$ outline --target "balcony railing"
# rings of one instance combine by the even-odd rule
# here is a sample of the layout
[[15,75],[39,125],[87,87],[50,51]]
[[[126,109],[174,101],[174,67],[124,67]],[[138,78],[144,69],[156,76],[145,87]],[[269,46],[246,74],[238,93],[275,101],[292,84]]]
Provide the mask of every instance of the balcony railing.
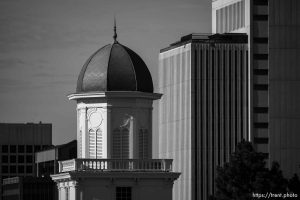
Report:
[[172,159],[149,159],[145,160],[141,159],[71,159],[73,160],[59,161],[59,172],[78,171],[162,171],[167,172],[172,171]]

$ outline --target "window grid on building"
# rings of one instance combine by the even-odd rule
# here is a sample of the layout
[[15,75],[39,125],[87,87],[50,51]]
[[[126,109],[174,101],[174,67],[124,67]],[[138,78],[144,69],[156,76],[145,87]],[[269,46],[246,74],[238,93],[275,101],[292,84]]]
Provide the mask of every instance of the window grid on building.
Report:
[[42,145],[0,145],[1,155],[1,174],[2,178],[7,178],[13,176],[32,176],[34,172],[34,155],[35,151],[37,151],[41,149],[44,149],[48,146]]
[[132,188],[130,187],[116,187],[116,200],[132,200]]

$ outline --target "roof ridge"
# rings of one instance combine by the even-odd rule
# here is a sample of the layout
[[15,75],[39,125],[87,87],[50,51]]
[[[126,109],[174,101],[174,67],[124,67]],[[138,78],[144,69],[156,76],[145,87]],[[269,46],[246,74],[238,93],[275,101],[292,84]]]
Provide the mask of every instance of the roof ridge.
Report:
[[137,74],[135,69],[134,64],[130,55],[128,51],[126,50],[129,49],[129,48],[120,44],[125,50],[128,56],[131,63],[132,68],[134,73],[135,85],[135,90],[138,91],[138,87]]
[[108,88],[109,76],[109,70],[108,70],[111,58],[112,51],[113,47],[113,45],[117,44],[119,43],[113,43],[111,46],[111,47],[108,60],[107,66],[106,81],[106,89],[108,92]]

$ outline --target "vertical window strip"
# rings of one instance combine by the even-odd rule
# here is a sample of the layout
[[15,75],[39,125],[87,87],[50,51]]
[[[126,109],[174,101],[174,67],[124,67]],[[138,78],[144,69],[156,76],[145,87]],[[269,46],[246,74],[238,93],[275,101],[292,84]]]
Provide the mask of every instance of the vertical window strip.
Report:
[[198,52],[198,46],[196,43],[194,46],[194,58],[193,56],[194,62],[194,66],[192,66],[194,70],[193,77],[191,78],[194,78],[194,82],[192,82],[195,92],[194,97],[195,99],[193,104],[192,107],[194,107],[193,111],[195,116],[193,125],[195,130],[192,136],[192,148],[194,148],[195,149],[194,154],[192,158],[192,163],[194,163],[194,167],[192,169],[194,174],[191,175],[195,177],[196,177],[193,182],[195,186],[195,196],[197,199],[198,183],[199,178],[197,173],[199,170],[198,171],[199,162],[198,155],[199,151],[197,150],[198,148],[198,135],[202,133],[201,132],[199,129],[198,122],[199,122],[198,117],[198,104],[199,97],[198,90],[198,82],[200,81],[198,77],[198,65],[199,61]]
[[221,144],[220,146],[221,138],[221,115],[220,108],[221,96],[220,92],[221,82],[222,81],[220,77],[220,58],[221,60],[220,53],[220,49],[218,49],[217,54],[217,83],[218,81],[217,91],[218,95],[217,100],[217,111],[218,125],[217,129],[218,135],[218,145],[217,143],[218,149],[218,154],[217,158],[218,162],[217,165],[220,166],[221,162],[220,156],[221,154]]
[[[209,146],[209,105],[210,107],[209,102],[210,101],[206,100],[206,133],[206,163],[209,163],[209,151],[207,150]],[[209,51],[206,47],[206,81],[209,77]],[[209,174],[209,169],[207,165],[206,168],[206,183],[209,184],[208,176]],[[209,86],[208,81],[207,81],[206,82],[206,95],[208,98],[209,94]],[[206,194],[209,194],[208,185],[206,185]]]
[[118,128],[113,131],[113,153],[112,157],[118,159],[128,159],[129,157],[129,132],[127,128]]
[[200,121],[200,146],[199,148],[201,152],[200,153],[200,160],[199,160],[201,172],[200,170],[200,179],[201,183],[200,186],[201,190],[202,198],[204,198],[203,189],[204,185],[203,182],[204,178],[203,173],[203,161],[202,163],[203,157],[203,139],[203,135],[205,132],[203,129],[203,97],[203,79],[202,74],[203,76],[204,61],[203,52],[203,48],[201,48],[200,51],[200,58],[199,65],[200,63],[199,70],[199,77],[200,81],[199,82],[200,84],[199,89],[201,90],[198,90],[200,94],[199,100],[200,102],[200,115],[199,113]]
[[234,148],[238,141],[238,126],[239,122],[238,111],[238,101],[239,103],[238,95],[237,90],[238,92],[238,62],[237,58],[238,58],[237,50],[235,47],[234,54],[234,61],[235,61],[234,65],[235,69],[234,79],[235,85],[234,83],[235,90],[234,94],[235,104],[235,114],[234,112],[235,118],[235,135]]
[[228,94],[226,88],[227,83],[226,72],[226,66],[227,68],[226,61],[227,63],[226,56],[226,49],[224,49],[223,52],[223,85],[223,124],[224,122],[223,129],[223,158],[224,158],[223,162],[226,162],[226,147],[227,149],[226,140],[226,136],[227,130],[226,132],[227,126],[226,112],[227,102],[227,96]]
[[140,129],[139,134],[139,157],[140,159],[144,159],[149,158],[148,151],[148,130],[146,129]]
[[249,126],[252,126],[248,123],[249,121],[249,98],[247,98],[249,91],[249,85],[248,81],[249,73],[249,53],[247,49],[246,51],[246,55],[245,53],[246,60],[245,67],[246,65],[245,75],[246,73],[245,80],[246,85],[245,89],[246,87],[246,92],[245,96],[246,100],[246,120],[247,128],[246,126],[247,130],[247,139],[250,140],[249,135]]
[[244,64],[243,59],[243,50],[240,50],[240,98],[241,102],[240,107],[241,108],[240,111],[240,116],[241,120],[240,125],[241,129],[240,127],[240,132],[241,136],[240,134],[241,139],[245,138],[243,136],[244,129],[243,131],[244,117],[243,113],[244,107],[244,100],[243,96],[244,90],[244,80],[243,75],[244,67],[243,62]]
[[211,165],[212,177],[212,191],[214,192],[214,175],[215,157],[215,144],[214,146],[215,140],[215,102],[215,86],[214,82],[215,76],[214,77],[215,69],[215,52],[213,48],[211,51],[211,89],[211,100],[212,98],[211,105],[211,150],[211,159],[212,167]]
[[228,126],[229,126],[228,130],[229,142],[229,154],[233,153],[232,152],[232,142],[231,144],[232,136],[232,125],[231,121],[232,117],[232,108],[231,104],[232,100],[232,75],[231,71],[232,65],[232,53],[231,46],[229,46],[229,53],[228,70],[228,74],[229,78],[228,83],[229,81],[228,90],[228,108],[228,115],[229,121]]

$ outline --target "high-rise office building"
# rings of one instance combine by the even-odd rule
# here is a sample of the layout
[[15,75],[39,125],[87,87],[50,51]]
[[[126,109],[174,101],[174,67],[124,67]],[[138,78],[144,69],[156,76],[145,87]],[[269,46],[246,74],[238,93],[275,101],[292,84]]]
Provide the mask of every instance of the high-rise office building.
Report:
[[27,176],[23,177],[21,176],[3,179],[2,196],[4,200],[20,199],[25,200],[30,200],[34,199],[43,200],[57,200],[58,198],[55,182],[51,179],[50,175],[55,174],[59,172],[59,168],[58,161],[63,160],[69,159],[73,159],[77,157],[77,142],[78,141],[74,140],[68,143],[60,145],[48,147],[46,149],[39,151],[35,153],[35,171],[36,169],[35,177],[31,176]]
[[213,33],[223,33],[227,32],[248,34],[249,62],[249,111],[250,115],[249,120],[249,126],[251,135],[250,139],[254,144],[256,150],[267,153],[269,156],[268,163],[269,167],[272,161],[278,161],[285,176],[290,177],[295,173],[299,173],[300,155],[300,136],[299,132],[300,128],[300,70],[299,66],[300,62],[300,1],[295,0],[212,0],[212,29]]
[[220,165],[229,160],[229,156],[233,151],[237,143],[243,139],[249,140],[249,120],[248,97],[249,93],[248,76],[248,47],[246,34],[228,34],[206,35],[192,34],[181,38],[181,40],[160,51],[159,60],[159,92],[163,94],[162,98],[159,102],[159,157],[174,158],[173,164],[174,170],[182,173],[179,179],[174,183],[173,200],[193,200],[208,199],[209,195],[213,193],[216,170],[216,166]]
[[35,152],[52,145],[52,124],[37,123],[39,124],[29,123],[24,124],[4,123],[0,123],[0,175],[0,187],[3,179],[18,176],[22,177],[29,176],[35,176],[35,162],[34,160],[35,156]]

